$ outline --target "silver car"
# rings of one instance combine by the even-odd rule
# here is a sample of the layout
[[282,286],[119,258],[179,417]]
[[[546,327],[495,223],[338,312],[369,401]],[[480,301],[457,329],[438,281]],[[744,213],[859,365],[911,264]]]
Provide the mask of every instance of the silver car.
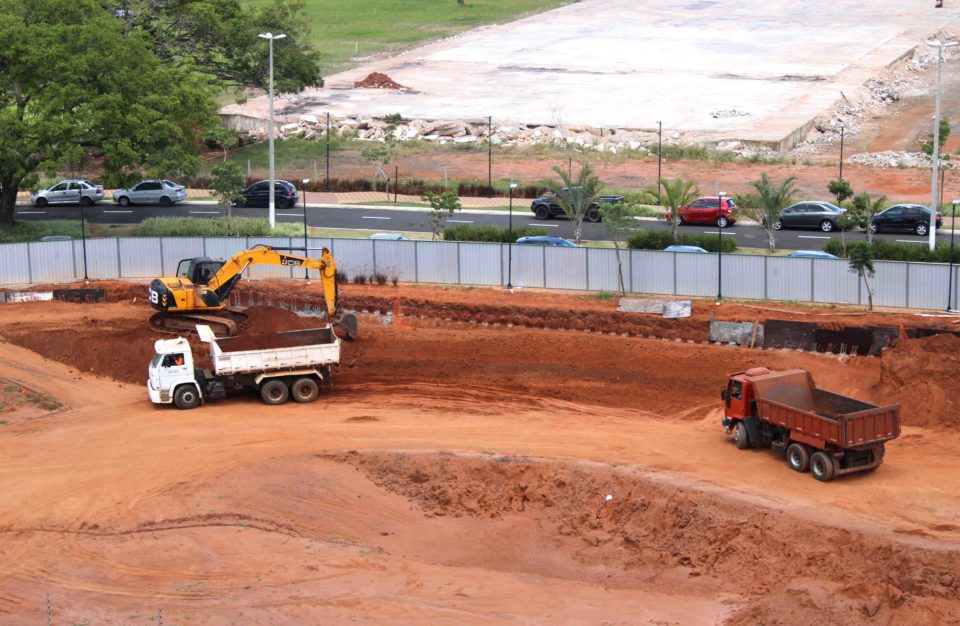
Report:
[[103,186],[84,180],[74,179],[76,180],[65,180],[47,189],[39,191],[32,195],[31,202],[38,207],[43,207],[49,204],[80,204],[84,206],[89,206],[103,199],[105,195]]
[[122,206],[127,206],[131,204],[157,204],[168,206],[185,200],[187,196],[186,187],[169,180],[144,180],[129,189],[119,189],[114,192],[113,197],[114,201]]

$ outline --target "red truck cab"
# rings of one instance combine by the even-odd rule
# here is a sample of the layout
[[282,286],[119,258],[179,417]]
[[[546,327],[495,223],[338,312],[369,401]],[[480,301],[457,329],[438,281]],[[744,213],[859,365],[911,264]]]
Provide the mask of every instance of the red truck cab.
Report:
[[843,474],[876,469],[882,463],[886,442],[900,435],[899,404],[880,406],[817,388],[809,372],[799,369],[780,371],[759,367],[729,375],[727,386],[720,392],[724,405],[723,426],[739,448],[766,447],[785,452],[791,468],[800,472],[810,471],[817,480],[826,481]]

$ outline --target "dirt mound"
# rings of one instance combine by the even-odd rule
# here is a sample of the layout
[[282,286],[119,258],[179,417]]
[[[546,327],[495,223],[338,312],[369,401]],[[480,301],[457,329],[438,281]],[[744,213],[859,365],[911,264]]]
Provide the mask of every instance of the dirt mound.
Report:
[[246,310],[248,317],[240,325],[239,336],[250,335],[264,335],[272,333],[278,333],[286,331],[320,327],[325,325],[324,320],[314,317],[299,315],[293,311],[267,306],[253,306]]
[[953,429],[960,428],[960,407],[957,403],[960,384],[957,374],[960,369],[960,337],[950,334],[942,334],[924,338],[898,340],[893,348],[884,351],[881,360],[880,380],[874,388],[875,397],[882,402],[899,402],[902,407],[903,424],[926,427],[943,426]]
[[373,72],[361,81],[354,82],[354,88],[396,89],[405,88],[385,74],[378,72]]
[[[355,466],[380,487],[411,499],[428,517],[468,517],[485,519],[530,518],[545,537],[551,550],[570,556],[586,582],[625,583],[620,577],[629,572],[676,582],[701,578],[700,584],[735,589],[747,595],[747,606],[731,620],[737,624],[805,624],[826,621],[833,623],[873,624],[879,616],[887,621],[920,616],[929,623],[960,618],[960,595],[954,582],[960,579],[960,565],[954,553],[912,548],[852,530],[837,528],[787,516],[724,495],[671,484],[668,478],[655,479],[635,472],[591,464],[568,464],[513,457],[391,454],[343,454],[332,457]],[[843,558],[836,558],[837,546],[843,546]],[[552,574],[566,576],[562,565]]]

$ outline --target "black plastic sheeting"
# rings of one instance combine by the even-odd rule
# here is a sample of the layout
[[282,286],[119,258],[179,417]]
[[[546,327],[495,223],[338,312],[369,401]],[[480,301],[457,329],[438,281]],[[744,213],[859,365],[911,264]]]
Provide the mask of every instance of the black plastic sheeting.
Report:
[[[781,348],[807,350],[813,350],[838,354],[879,355],[884,348],[890,347],[900,334],[900,327],[866,327],[820,328],[816,323],[775,320],[767,320],[764,325],[763,346],[767,348]],[[934,328],[911,328],[906,330],[907,336],[911,338],[925,337],[945,333],[960,335],[960,332]]]

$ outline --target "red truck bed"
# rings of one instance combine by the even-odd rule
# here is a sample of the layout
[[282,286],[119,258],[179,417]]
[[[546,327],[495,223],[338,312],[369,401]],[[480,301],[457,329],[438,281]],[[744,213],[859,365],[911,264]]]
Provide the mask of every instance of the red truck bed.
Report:
[[896,438],[900,433],[899,404],[880,406],[831,392],[816,388],[809,373],[803,370],[792,370],[750,378],[755,388],[758,417],[762,420],[789,430],[799,435],[798,439],[810,438],[820,440],[842,449],[866,448]]

